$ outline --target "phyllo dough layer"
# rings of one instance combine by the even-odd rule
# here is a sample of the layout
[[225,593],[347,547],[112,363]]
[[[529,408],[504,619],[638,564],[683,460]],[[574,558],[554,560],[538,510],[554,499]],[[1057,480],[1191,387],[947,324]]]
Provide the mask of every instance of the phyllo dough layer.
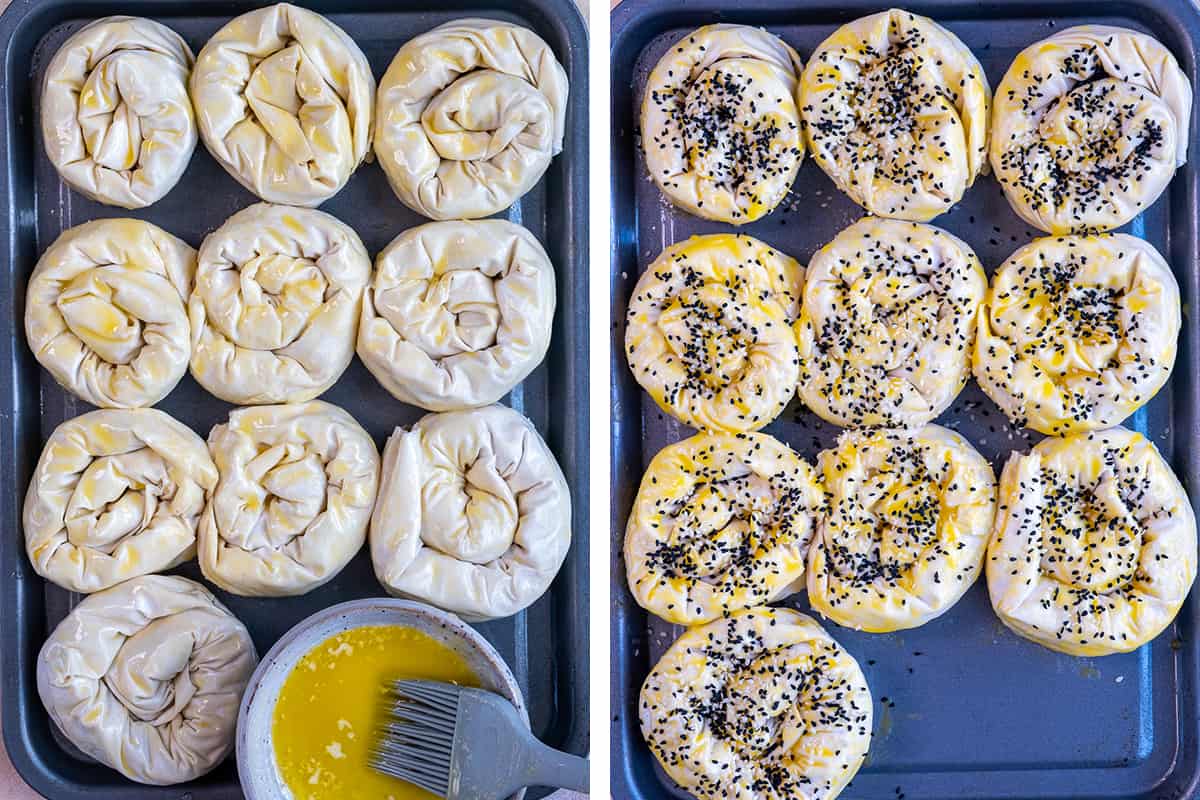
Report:
[[408,430],[397,428],[384,447],[380,496],[371,521],[370,542],[372,559],[378,579],[390,593],[429,603],[474,621],[511,616],[533,603],[547,590],[565,559],[571,538],[571,496],[560,466],[530,421],[506,406],[492,405],[483,408],[426,415]]
[[987,555],[987,579],[992,605],[1003,623],[1019,634],[1052,649],[1081,657],[1131,651],[1154,638],[1174,620],[1194,581],[1197,565],[1196,523],[1189,499],[1176,476],[1151,442],[1136,432],[1117,428],[1043,440],[1027,454],[1013,453],[1004,468],[999,489],[999,509]]
[[247,629],[203,586],[179,576],[141,576],[84,599],[57,627],[38,653],[37,690],[50,716],[62,733],[84,753],[139,783],[168,786],[192,780],[217,767],[233,749],[240,698],[259,660]]
[[825,502],[822,486],[812,468],[786,445],[763,433],[701,434],[664,448],[655,456],[643,476],[626,529],[624,549],[626,573],[631,592],[640,605],[672,623],[691,624],[708,622],[730,612],[776,600],[801,588],[809,544]]

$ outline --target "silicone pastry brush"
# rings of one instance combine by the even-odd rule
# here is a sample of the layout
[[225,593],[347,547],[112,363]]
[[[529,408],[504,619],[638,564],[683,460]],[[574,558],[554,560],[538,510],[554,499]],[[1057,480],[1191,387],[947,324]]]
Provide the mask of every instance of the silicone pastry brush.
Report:
[[523,723],[514,706],[505,699],[490,692],[439,682],[420,680],[398,680],[391,684],[384,716],[371,752],[369,765],[377,771],[405,781],[448,800],[501,800],[526,786],[548,786],[588,792],[588,760],[551,749],[537,740]]

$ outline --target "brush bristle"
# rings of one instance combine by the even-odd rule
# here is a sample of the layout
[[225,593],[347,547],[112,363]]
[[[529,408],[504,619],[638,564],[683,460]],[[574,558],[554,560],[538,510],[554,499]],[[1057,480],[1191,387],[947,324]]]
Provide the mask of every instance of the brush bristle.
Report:
[[369,757],[369,765],[377,771],[408,782],[441,797],[447,797],[451,755],[453,748],[458,701],[458,687],[428,681],[401,680],[393,682],[389,688],[385,716],[376,733],[375,742]]

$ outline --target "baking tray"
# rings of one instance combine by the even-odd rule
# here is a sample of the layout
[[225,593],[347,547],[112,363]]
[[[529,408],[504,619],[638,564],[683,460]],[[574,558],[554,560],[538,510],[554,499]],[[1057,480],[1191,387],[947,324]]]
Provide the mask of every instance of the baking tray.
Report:
[[[4,741],[15,767],[34,788],[53,799],[130,800],[137,798],[223,799],[241,797],[233,759],[196,782],[168,788],[137,786],[108,768],[84,760],[57,736],[36,694],[34,660],[49,631],[79,598],[38,578],[25,555],[20,520],[23,494],[44,440],[58,423],[90,408],[56,386],[25,345],[23,330],[25,284],[39,253],[66,227],[99,217],[134,216],[159,225],[195,245],[234,212],[255,201],[199,146],[182,181],[160,202],[134,213],[97,204],[67,190],[42,152],[38,121],[38,88],[44,67],[63,40],[88,20],[112,14],[135,14],[157,19],[179,32],[196,52],[229,19],[264,3],[246,2],[166,2],[162,0],[15,0],[0,20],[3,73],[0,77],[0,146],[5,174],[0,181],[0,245],[4,250],[0,290],[10,309],[0,315],[0,453],[0,501],[3,616],[2,692]],[[532,418],[562,465],[572,489],[574,542],[563,568],[548,594],[516,618],[478,625],[512,668],[527,701],[534,733],[553,746],[580,754],[588,748],[587,519],[587,122],[586,31],[572,0],[438,0],[435,13],[380,2],[302,2],[344,28],[363,50],[379,78],[401,43],[446,21],[471,15],[501,18],[527,25],[547,40],[566,69],[571,85],[564,153],[553,161],[544,179],[505,216],[528,227],[545,246],[557,270],[558,304],[550,352],[542,365],[503,401]],[[307,615],[340,601],[382,594],[365,548],[337,578],[307,596],[287,599],[251,599],[215,593],[246,623],[261,655],[287,630]],[[404,229],[427,221],[398,202],[377,163],[362,164],[344,190],[321,207],[355,228],[372,255]],[[357,360],[324,398],[347,409],[381,443],[396,425],[414,423],[424,412],[391,398]],[[204,436],[232,407],[206,393],[188,376],[159,406]],[[199,579],[195,562],[176,571]]]
[[[1200,778],[1197,615],[1200,611],[1194,592],[1172,627],[1137,653],[1088,660],[1056,654],[1007,632],[992,611],[982,579],[948,614],[922,628],[884,636],[823,624],[861,663],[875,697],[875,735],[867,762],[844,795],[857,800],[1023,798],[1194,798]],[[664,776],[641,739],[636,720],[637,693],[647,671],[680,630],[645,614],[628,593],[620,555],[624,526],[643,468],[658,449],[691,433],[661,412],[633,380],[623,357],[624,311],[638,274],[665,246],[694,234],[728,231],[730,226],[697,219],[668,205],[651,182],[637,147],[638,108],[648,72],[671,42],[697,26],[720,21],[764,26],[796,48],[805,61],[836,26],[886,7],[856,0],[802,3],[762,0],[690,0],[686,3],[625,0],[612,14],[612,212],[614,235],[611,254],[613,458],[612,561],[612,787],[620,800],[685,796]],[[1151,33],[1166,44],[1196,87],[1200,14],[1184,0],[1079,3],[1050,0],[1043,2],[918,2],[904,7],[944,23],[975,52],[993,88],[1023,47],[1072,24],[1093,23],[1122,25]],[[1198,307],[1197,170],[1200,137],[1193,113],[1189,158],[1159,202],[1122,230],[1152,242],[1172,264],[1184,294],[1184,325],[1173,379],[1129,424],[1152,438],[1195,497],[1200,484],[1200,448],[1197,443],[1197,330],[1193,310]],[[863,212],[839,192],[811,159],[806,159],[784,208],[740,229],[806,262],[816,250]],[[952,211],[933,221],[971,244],[989,271],[1036,234],[1012,212],[993,177],[984,176]],[[1026,448],[1041,436],[1013,429],[973,381],[938,422],[961,431],[998,469],[1009,450]],[[838,431],[794,404],[767,430],[810,459],[834,440]],[[809,610],[802,594],[785,604]]]

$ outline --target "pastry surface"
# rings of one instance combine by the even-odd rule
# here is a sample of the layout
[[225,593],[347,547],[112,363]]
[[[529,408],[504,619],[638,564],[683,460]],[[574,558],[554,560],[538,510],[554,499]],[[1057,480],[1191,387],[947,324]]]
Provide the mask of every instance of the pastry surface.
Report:
[[1192,87],[1170,52],[1154,38],[1128,29],[1107,26],[1087,25],[1066,29],[1025,49],[1017,56],[998,87],[993,111],[990,162],[1013,210],[1034,227],[1054,234],[1103,231],[1119,227],[1153,204],[1187,156]]
[[1014,453],[1006,463],[1000,483],[998,512],[987,556],[987,581],[992,604],[1001,621],[1015,632],[1056,651],[1085,657],[1132,651],[1157,636],[1175,618],[1195,579],[1197,539],[1195,517],[1183,487],[1152,443],[1136,432],[1119,427],[1042,441],[1027,454]]
[[918,627],[948,611],[972,585],[981,571],[995,513],[997,484],[990,464],[962,437],[951,430],[930,424],[914,430],[847,431],[835,447],[820,453],[818,467],[830,507],[818,526],[808,557],[807,590],[813,610],[845,627],[879,633]]
[[663,410],[697,429],[715,432],[735,432],[761,429],[779,415],[793,395],[798,374],[795,337],[790,326],[797,316],[805,271],[795,260],[752,237],[739,234],[718,234],[694,237],[666,248],[641,275],[630,299],[625,336],[626,359],[636,379]]
[[376,575],[388,593],[429,603],[474,621],[512,616],[545,594],[566,557],[571,538],[571,500],[569,488],[555,457],[529,420],[506,406],[492,405],[481,408],[426,415],[408,430],[397,428],[385,445],[379,500],[371,517],[370,548]]
[[284,2],[238,15],[213,35],[199,53],[189,86],[203,142],[214,159],[240,184],[267,202],[314,207],[339,192],[368,153],[372,136],[375,81],[368,61],[355,42],[340,28],[319,14]]
[[226,423],[214,427],[207,442],[219,474],[219,481],[199,523],[197,546],[199,563],[206,579],[229,592],[241,595],[275,597],[305,594],[334,578],[363,546],[379,483],[380,462],[374,441],[346,411],[323,401],[234,409]]
[[631,592],[640,605],[672,623],[689,625],[711,621],[727,613],[773,601],[802,588],[807,550],[825,501],[822,486],[812,468],[786,445],[763,433],[700,434],[660,450],[644,473],[627,527],[624,547],[626,575]]
[[110,16],[89,23],[65,41],[46,68],[41,95],[41,132],[46,155],[65,181],[78,192],[101,203],[134,209],[151,205],[172,189],[182,177],[197,143],[197,124],[186,86],[195,59],[189,47],[177,33],[154,20],[127,16]]
[[60,731],[84,753],[137,782],[154,785],[172,785],[192,780],[217,767],[233,749],[240,698],[257,664],[256,650],[245,627],[202,585],[178,576],[141,576],[84,599],[56,628],[40,651],[37,661],[37,687],[43,704]]
[[303,402],[317,397],[337,381],[354,356],[363,293],[371,275],[371,262],[360,239],[349,226],[326,213],[310,209],[260,203],[237,212],[201,243],[195,285],[188,307],[192,338],[191,373],[210,393],[235,404]]
[[94,406],[113,408],[133,408],[153,405],[164,398],[186,373],[191,351],[191,331],[186,308],[196,268],[197,254],[189,245],[154,225],[135,219],[100,219],[68,229],[42,255],[30,276],[26,295],[25,322],[26,339],[35,356],[60,385]]
[[814,159],[841,190],[866,210],[878,216],[925,222],[951,209],[986,166],[990,92],[983,69],[968,48],[952,33],[929,18],[895,9],[864,17],[842,26],[819,46],[810,59],[801,79],[800,100],[805,137]]
[[717,24],[702,27],[676,42],[659,61],[648,78],[641,110],[642,147],[651,177],[670,202],[696,216],[738,225],[751,222],[772,211],[784,198],[796,175],[805,152],[795,94],[802,63],[796,52],[777,37],[764,30],[743,25]]
[[96,410],[63,422],[55,429],[43,449],[26,494],[22,518],[27,553],[37,573],[70,591],[84,593],[99,591],[136,576],[168,569],[194,557],[198,520],[217,481],[217,470],[202,439],[186,426],[156,409]]
[[987,395],[1016,423],[1050,435],[1062,435],[1117,425],[1150,400],[1169,378],[1175,360],[1181,321],[1180,290],[1168,264],[1149,242],[1122,234],[1040,238],[1019,249],[996,270],[981,312],[973,362],[974,375]]
[[508,208],[537,183],[555,155],[562,151],[569,88],[566,73],[548,44],[532,31],[510,23],[486,19],[465,19],[446,23],[403,44],[380,82],[377,98],[375,152],[396,196],[408,207],[434,220],[483,218]]
[[967,244],[941,229],[921,223],[866,217],[844,229],[811,259],[805,282],[802,311],[795,326],[800,362],[798,393],[803,403],[824,420],[843,427],[916,427],[933,420],[949,406],[968,381],[978,308],[988,284],[977,257]]
[[549,347],[556,301],[554,268],[538,240],[525,228],[504,220],[430,222],[399,234],[376,258],[376,269],[364,296],[357,345],[359,358],[391,394],[402,400],[436,412],[496,403],[540,364]]
[[642,686],[638,711],[643,737],[668,775],[679,785],[701,800],[752,800],[781,797],[827,800],[837,797],[861,765],[872,737],[872,695],[857,662],[812,619],[789,609],[756,608],[686,630],[655,665]]

